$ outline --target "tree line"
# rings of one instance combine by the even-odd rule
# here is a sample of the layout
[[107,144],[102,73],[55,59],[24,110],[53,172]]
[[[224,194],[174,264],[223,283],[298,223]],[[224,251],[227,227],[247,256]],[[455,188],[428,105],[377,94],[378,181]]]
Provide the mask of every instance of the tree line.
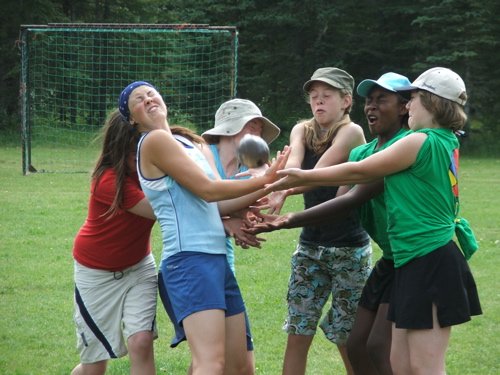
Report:
[[[51,23],[81,22],[88,23],[147,23],[176,24],[191,23],[215,26],[236,26],[239,32],[237,97],[253,100],[271,120],[282,128],[281,142],[286,144],[289,131],[297,121],[311,116],[309,106],[305,103],[302,85],[318,67],[332,66],[347,70],[355,79],[356,85],[364,79],[377,79],[381,74],[391,71],[406,75],[412,82],[422,71],[434,66],[448,67],[460,74],[466,83],[469,100],[465,108],[469,118],[466,131],[470,135],[462,140],[463,151],[491,155],[500,155],[496,133],[500,120],[500,106],[496,105],[500,82],[499,46],[500,24],[495,20],[500,11],[500,1],[464,0],[366,0],[359,2],[346,2],[334,0],[322,3],[310,0],[14,0],[6,0],[0,6],[0,32],[2,40],[0,58],[0,102],[3,113],[0,119],[0,133],[15,133],[19,127],[19,88],[20,58],[18,49],[20,25],[41,25]],[[352,119],[364,126],[363,99],[356,94]]]

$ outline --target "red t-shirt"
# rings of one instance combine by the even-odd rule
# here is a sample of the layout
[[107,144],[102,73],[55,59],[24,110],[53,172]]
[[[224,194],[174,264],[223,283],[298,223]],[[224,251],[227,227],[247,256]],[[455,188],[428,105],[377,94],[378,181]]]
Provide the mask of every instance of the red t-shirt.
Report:
[[109,209],[114,199],[116,186],[115,181],[115,173],[113,169],[108,169],[103,174],[96,189],[94,189],[95,181],[92,182],[87,219],[79,231],[74,242],[73,255],[76,261],[89,268],[113,271],[121,271],[137,263],[151,252],[150,243],[151,230],[155,221],[132,213],[127,210],[133,207],[145,197],[142,190],[136,173],[125,178],[124,198],[122,207],[125,211],[119,211],[110,218],[108,214],[103,216]]

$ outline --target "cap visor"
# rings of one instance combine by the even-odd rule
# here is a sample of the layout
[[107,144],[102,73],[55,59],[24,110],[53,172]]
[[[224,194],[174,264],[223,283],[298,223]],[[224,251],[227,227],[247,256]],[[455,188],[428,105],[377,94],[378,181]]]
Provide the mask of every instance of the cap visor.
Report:
[[403,91],[418,90],[421,88],[414,86],[409,85],[411,86],[407,86],[395,87],[394,90],[397,91]]
[[368,95],[372,87],[376,84],[377,84],[376,81],[368,79],[363,81],[358,85],[357,90],[356,90],[359,95],[366,98]]

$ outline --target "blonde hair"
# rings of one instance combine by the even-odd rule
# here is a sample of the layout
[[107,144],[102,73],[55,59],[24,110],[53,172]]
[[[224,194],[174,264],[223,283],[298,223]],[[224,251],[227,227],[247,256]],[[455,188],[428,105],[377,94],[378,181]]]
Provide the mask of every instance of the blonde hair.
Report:
[[[433,121],[442,126],[449,128],[454,131],[461,130],[464,126],[467,120],[467,118],[463,106],[456,102],[448,99],[443,98],[425,90],[418,90],[418,94],[420,97],[421,102],[424,108],[434,115]],[[460,95],[460,99],[467,100],[467,96],[465,92]]]
[[[353,99],[351,103],[344,111],[344,114],[341,119],[327,130],[324,139],[321,139],[321,134],[323,130],[314,117],[308,120],[300,121],[304,126],[304,143],[307,148],[313,151],[318,155],[323,153],[330,145],[340,129],[351,122],[349,114],[352,108]],[[348,95],[351,95],[346,89],[339,89],[331,86],[333,90],[337,90],[342,100]],[[309,103],[309,93],[306,94],[307,100]]]

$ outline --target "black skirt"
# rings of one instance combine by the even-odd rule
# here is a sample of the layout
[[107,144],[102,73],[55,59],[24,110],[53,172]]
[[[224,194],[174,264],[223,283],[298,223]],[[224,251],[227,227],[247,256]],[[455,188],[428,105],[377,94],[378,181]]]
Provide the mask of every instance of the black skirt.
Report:
[[394,261],[382,258],[377,261],[370,274],[362,291],[362,294],[358,305],[370,310],[378,310],[379,305],[382,303],[389,303],[391,295],[395,272]]
[[477,288],[468,264],[460,250],[454,242],[450,241],[447,245],[439,248],[426,255],[413,260],[401,267],[396,268],[388,315],[388,319],[396,323],[396,328],[411,329],[433,329],[432,306],[433,302],[437,307],[437,316],[440,327],[448,327],[469,321],[472,316],[482,314]]

